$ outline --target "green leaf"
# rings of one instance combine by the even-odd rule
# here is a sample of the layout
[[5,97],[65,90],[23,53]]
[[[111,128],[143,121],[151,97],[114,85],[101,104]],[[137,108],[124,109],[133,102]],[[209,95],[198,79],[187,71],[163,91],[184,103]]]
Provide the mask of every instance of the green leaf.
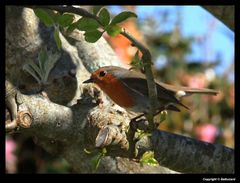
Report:
[[160,117],[160,123],[166,120],[167,116],[167,110],[163,110],[162,112],[161,110]]
[[77,28],[78,24],[78,22],[75,22],[70,25],[69,26],[67,29],[67,33],[71,33],[73,30]]
[[54,20],[53,19],[45,10],[41,9],[35,9],[34,12],[39,19],[48,27],[53,25],[54,24]]
[[110,20],[110,15],[107,9],[105,8],[104,8],[100,11],[99,15],[99,19],[101,23],[105,26],[109,24]]
[[92,169],[96,171],[98,168],[102,158],[105,156],[106,156],[107,151],[106,148],[103,148],[101,152],[99,152],[94,156],[93,157],[91,160],[91,165]]
[[93,8],[93,12],[96,16],[97,14],[103,6],[94,6]]
[[41,80],[39,74],[35,71],[34,67],[32,67],[30,63],[28,64],[26,64],[23,66],[23,70],[28,72],[30,75],[34,77],[39,84],[41,83]]
[[125,11],[123,12],[122,12],[115,16],[112,20],[110,24],[112,25],[117,24],[124,21],[125,20],[132,17],[136,17],[137,19],[137,15],[134,13],[129,11]]
[[104,33],[97,30],[93,30],[95,31],[89,31],[85,32],[84,36],[85,34],[85,40],[88,42],[93,43],[100,39],[100,38],[102,35]]
[[61,49],[62,45],[59,35],[59,30],[56,28],[55,27],[54,34],[54,38],[56,43],[59,50]]
[[42,78],[44,73],[40,70],[39,66],[34,62],[30,62],[29,65],[35,72],[36,73],[37,73],[36,77],[38,75],[40,79],[41,82],[41,78]]
[[98,168],[102,158],[105,157],[103,156],[105,155],[100,152],[98,152],[97,155],[94,156],[91,160],[91,165],[92,169],[96,171]]
[[121,29],[122,29],[120,26],[116,25],[110,25],[108,26],[107,26],[105,30],[107,31],[108,35],[111,35],[109,36],[114,37],[121,33]]
[[47,82],[50,71],[52,70],[56,63],[59,59],[61,55],[60,52],[55,52],[53,53],[52,51],[48,51],[47,53],[48,57],[46,62],[45,62],[43,71],[42,71],[43,73],[42,82],[45,83]]
[[140,139],[144,137],[145,136],[151,136],[151,133],[148,133],[142,130],[137,129],[137,131],[135,133],[135,137],[136,139]]
[[65,27],[69,26],[73,21],[74,19],[74,15],[68,14],[62,14],[64,15],[60,15],[58,18],[58,22],[60,26]]
[[157,166],[158,164],[157,160],[154,158],[154,152],[152,151],[146,151],[143,155],[140,160],[140,164],[143,166],[145,164],[152,166]]
[[58,17],[62,15],[59,13],[59,12],[48,9],[44,9],[45,12],[48,13],[49,16],[53,19],[54,23],[58,21]]
[[40,70],[44,70],[44,66],[46,61],[48,57],[47,53],[45,49],[46,48],[42,49],[41,49],[39,54],[38,55],[38,59]]
[[102,149],[102,154],[105,155],[106,155],[107,151],[107,149],[105,148]]
[[77,24],[77,28],[82,31],[87,31],[96,30],[99,26],[100,28],[100,25],[96,20],[91,18],[87,18],[83,17],[84,18],[79,19]]
[[130,64],[131,65],[134,67],[136,67],[138,69],[142,69],[143,67],[143,61],[142,63],[140,56],[139,55],[139,51],[138,49],[134,56]]
[[87,154],[91,154],[92,152],[88,150],[85,148],[84,147],[84,152]]

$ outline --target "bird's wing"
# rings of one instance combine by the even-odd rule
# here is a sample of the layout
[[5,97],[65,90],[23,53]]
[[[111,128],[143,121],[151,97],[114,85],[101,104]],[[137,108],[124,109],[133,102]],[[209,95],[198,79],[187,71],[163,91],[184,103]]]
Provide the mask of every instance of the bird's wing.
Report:
[[[121,79],[122,83],[127,87],[133,91],[134,91],[143,95],[148,96],[148,90],[147,81],[146,79],[138,78],[123,78],[125,79]],[[156,83],[157,88],[158,100],[164,104],[175,103],[180,105],[186,108],[186,109],[190,109],[188,107],[183,104],[176,98],[175,94],[176,93],[171,91]]]
[[[170,94],[171,95],[175,95],[180,91],[184,91],[186,94],[186,96],[194,93],[198,93],[215,95],[219,92],[211,89],[199,88],[194,88],[179,86],[175,86],[163,83],[156,80],[155,81],[157,85],[157,89],[158,91],[162,90],[162,92],[166,92]],[[141,73],[134,70],[129,71],[129,70],[120,67],[112,66],[110,67],[106,67],[109,68],[114,74],[114,75],[123,80],[127,80],[132,79],[136,80],[137,79],[141,79],[145,80],[144,83],[144,88],[145,86],[146,78],[144,74]]]
[[[114,74],[115,77],[119,78],[122,83],[127,87],[129,88],[129,90],[135,93],[137,93],[141,95],[148,96],[148,90],[147,81],[145,75],[139,72],[133,71],[135,70],[130,71],[126,69],[119,67],[114,66],[108,67],[109,66],[105,67],[105,68],[107,72],[109,71]],[[159,101],[165,105],[165,104],[174,103],[178,104],[186,108],[186,109],[190,109],[188,107],[183,104],[176,98],[175,93],[176,95],[175,91],[165,88],[165,86],[160,83],[160,84],[156,81],[155,80],[157,89],[158,97]]]
[[[120,72],[114,74],[118,74],[117,77],[121,80],[123,84],[129,88],[146,96],[148,96],[148,90],[147,81],[144,74],[136,72],[137,71],[127,71],[123,70]],[[188,109],[186,106],[181,103],[180,102],[175,96],[175,92],[172,91],[167,89],[163,86],[157,83],[156,82],[158,97],[159,100],[168,103],[176,103]]]

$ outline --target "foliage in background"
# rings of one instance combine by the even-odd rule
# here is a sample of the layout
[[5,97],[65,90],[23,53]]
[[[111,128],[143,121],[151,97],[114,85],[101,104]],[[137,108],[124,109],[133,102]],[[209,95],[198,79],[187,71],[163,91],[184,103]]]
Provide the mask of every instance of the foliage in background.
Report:
[[[230,147],[234,147],[234,86],[232,82],[227,79],[227,75],[216,75],[214,69],[220,62],[220,60],[206,60],[192,61],[187,59],[187,56],[191,51],[192,44],[198,40],[194,37],[183,37],[181,31],[182,29],[180,21],[176,21],[175,26],[171,32],[158,32],[153,30],[157,30],[153,22],[150,29],[154,31],[145,33],[145,39],[150,48],[155,59],[155,77],[161,81],[175,85],[182,85],[200,88],[212,88],[218,90],[220,93],[216,96],[193,95],[183,100],[184,103],[192,109],[188,112],[183,109],[181,113],[169,112],[167,121],[161,123],[160,128],[190,136],[213,143],[223,144]],[[157,67],[159,62],[165,62],[161,67]],[[154,22],[154,18],[150,20]]]
[[[182,85],[200,88],[212,88],[221,92],[216,96],[193,95],[187,98],[183,99],[183,103],[190,107],[190,111],[182,109],[181,113],[173,112],[168,112],[166,120],[160,124],[159,128],[165,130],[197,138],[209,142],[223,144],[230,147],[234,147],[234,83],[227,78],[233,71],[233,66],[227,68],[223,75],[217,75],[214,70],[221,61],[221,56],[214,60],[208,60],[202,56],[202,60],[195,61],[189,60],[187,56],[192,52],[192,47],[194,43],[201,44],[208,43],[209,36],[203,34],[200,42],[198,37],[184,37],[182,34],[181,12],[175,11],[177,15],[173,29],[167,32],[159,30],[159,26],[163,27],[172,12],[165,11],[159,11],[156,17],[148,16],[140,23],[133,19],[129,20],[124,24],[131,32],[133,36],[137,37],[145,43],[151,51],[155,67],[153,67],[156,79],[160,81],[175,85]],[[135,63],[136,58],[136,51],[133,46],[120,36],[113,38],[105,36],[121,59],[130,66],[130,62]],[[136,7],[132,6],[123,6],[120,8],[134,11]],[[162,20],[160,24],[158,20]],[[205,48],[202,49],[207,49],[210,45]]]

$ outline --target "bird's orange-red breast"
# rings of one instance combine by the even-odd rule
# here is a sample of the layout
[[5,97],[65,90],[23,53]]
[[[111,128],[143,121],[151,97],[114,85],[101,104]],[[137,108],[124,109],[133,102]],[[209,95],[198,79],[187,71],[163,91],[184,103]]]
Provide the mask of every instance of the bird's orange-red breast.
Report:
[[[98,85],[115,103],[124,108],[131,111],[136,112],[140,112],[147,113],[150,107],[150,103],[148,93],[147,81],[144,74],[131,70],[131,71],[120,67],[114,66],[106,66],[100,68],[92,73],[90,78],[83,83],[94,83]],[[180,87],[166,84],[161,82],[156,81],[158,100],[159,106],[156,108],[164,108],[168,110],[180,111],[176,106],[176,104],[184,107],[188,109],[188,107],[181,103],[179,98],[186,96],[196,93],[203,94],[208,94],[215,95],[219,92],[210,89],[200,88]]]

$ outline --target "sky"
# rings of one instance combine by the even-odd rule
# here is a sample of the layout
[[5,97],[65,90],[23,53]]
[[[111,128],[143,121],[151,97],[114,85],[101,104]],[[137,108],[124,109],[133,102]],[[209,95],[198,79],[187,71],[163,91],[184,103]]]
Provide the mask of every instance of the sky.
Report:
[[[180,21],[182,36],[187,37],[192,36],[201,38],[205,36],[206,40],[203,44],[192,43],[192,54],[187,55],[187,59],[192,60],[202,60],[206,58],[209,60],[216,60],[216,58],[220,58],[220,64],[214,69],[217,74],[222,74],[227,67],[233,62],[234,58],[234,33],[227,27],[204,9],[199,6],[137,6],[136,11],[138,17],[138,21],[142,21],[148,16],[158,17],[159,12],[168,11],[170,12],[168,17],[163,26],[161,26],[161,31],[168,31],[172,30],[175,24],[177,16],[177,13],[179,10],[181,18]],[[110,6],[110,11],[115,14],[120,12],[123,10],[117,6]],[[230,80],[234,80],[234,72],[230,76]],[[159,18],[159,23],[161,21]]]

